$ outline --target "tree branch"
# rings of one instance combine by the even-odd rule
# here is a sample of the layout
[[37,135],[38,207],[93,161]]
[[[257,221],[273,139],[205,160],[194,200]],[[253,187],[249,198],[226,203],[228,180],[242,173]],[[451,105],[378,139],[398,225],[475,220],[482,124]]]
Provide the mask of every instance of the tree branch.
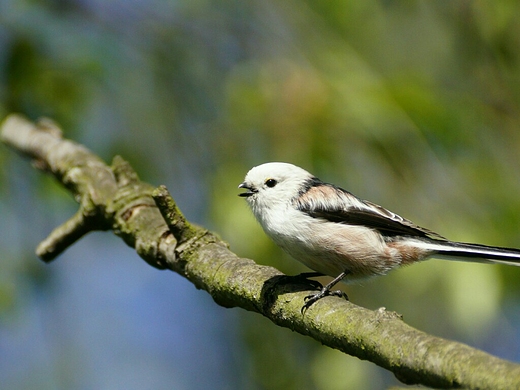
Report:
[[309,336],[326,345],[362,359],[369,360],[393,372],[398,379],[407,384],[419,384],[439,388],[504,389],[520,388],[520,366],[497,358],[463,344],[431,336],[406,325],[399,316],[382,308],[376,311],[367,310],[335,296],[322,299],[302,314],[301,307],[312,286],[304,280],[284,275],[272,267],[257,265],[254,261],[238,257],[214,233],[190,223],[186,220],[163,185],[156,189],[141,181],[127,162],[116,156],[110,168],[94,154],[79,144],[63,139],[57,126],[48,120],[34,124],[17,115],[11,115],[2,124],[0,135],[4,143],[35,160],[37,167],[51,173],[72,192],[80,205],[79,210],[68,222],[57,228],[38,246],[37,254],[44,260],[49,262],[88,231],[111,229],[139,254],[149,264],[160,269],[167,268],[184,276],[197,287],[208,292],[218,304],[227,307],[239,307],[262,314],[276,324]]

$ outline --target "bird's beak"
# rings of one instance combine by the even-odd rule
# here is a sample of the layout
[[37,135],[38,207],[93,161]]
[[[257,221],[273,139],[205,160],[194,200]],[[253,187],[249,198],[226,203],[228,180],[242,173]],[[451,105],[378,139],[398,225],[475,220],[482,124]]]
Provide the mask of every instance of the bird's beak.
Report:
[[253,195],[257,192],[259,192],[254,188],[252,187],[245,182],[243,182],[237,187],[239,188],[243,188],[249,190],[246,192],[238,194],[238,196],[243,197],[249,197]]

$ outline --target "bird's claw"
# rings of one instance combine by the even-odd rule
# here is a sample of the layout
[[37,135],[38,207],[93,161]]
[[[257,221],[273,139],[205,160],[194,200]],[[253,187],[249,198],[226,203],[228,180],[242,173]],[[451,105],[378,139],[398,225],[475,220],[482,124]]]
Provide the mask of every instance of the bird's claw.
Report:
[[324,297],[328,296],[332,296],[343,297],[347,300],[348,300],[348,298],[347,294],[340,290],[331,291],[325,287],[324,286],[319,293],[309,295],[304,298],[305,303],[301,310],[302,315],[305,311],[316,302]]

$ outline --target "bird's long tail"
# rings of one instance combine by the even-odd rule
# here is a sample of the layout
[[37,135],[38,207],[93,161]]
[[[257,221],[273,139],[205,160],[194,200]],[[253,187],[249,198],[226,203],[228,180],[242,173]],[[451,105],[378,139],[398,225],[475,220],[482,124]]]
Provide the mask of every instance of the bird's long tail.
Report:
[[430,240],[426,245],[435,252],[431,256],[453,260],[485,263],[508,264],[506,265],[520,266],[520,249],[499,247],[476,244],[463,243],[437,240]]

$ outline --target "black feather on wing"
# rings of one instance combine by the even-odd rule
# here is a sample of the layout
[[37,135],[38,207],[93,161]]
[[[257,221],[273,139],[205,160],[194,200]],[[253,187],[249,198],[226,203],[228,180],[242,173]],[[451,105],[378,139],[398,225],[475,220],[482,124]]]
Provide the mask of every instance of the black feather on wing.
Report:
[[331,222],[365,226],[376,230],[387,236],[412,236],[430,238],[433,236],[440,238],[437,234],[426,229],[410,224],[404,224],[403,221],[395,220],[367,210],[351,208],[347,210],[321,210],[317,209],[311,210],[302,210],[312,217],[325,219]]
[[389,237],[402,236],[409,236],[445,240],[445,238],[427,229],[417,226],[412,222],[372,202],[361,200],[349,192],[340,188],[331,185],[321,184],[329,187],[329,192],[333,188],[339,199],[345,199],[345,202],[338,202],[337,207],[331,207],[330,204],[326,205],[319,202],[299,202],[297,207],[301,211],[314,218],[321,218],[331,222],[362,226],[368,227],[378,231],[385,236]]

